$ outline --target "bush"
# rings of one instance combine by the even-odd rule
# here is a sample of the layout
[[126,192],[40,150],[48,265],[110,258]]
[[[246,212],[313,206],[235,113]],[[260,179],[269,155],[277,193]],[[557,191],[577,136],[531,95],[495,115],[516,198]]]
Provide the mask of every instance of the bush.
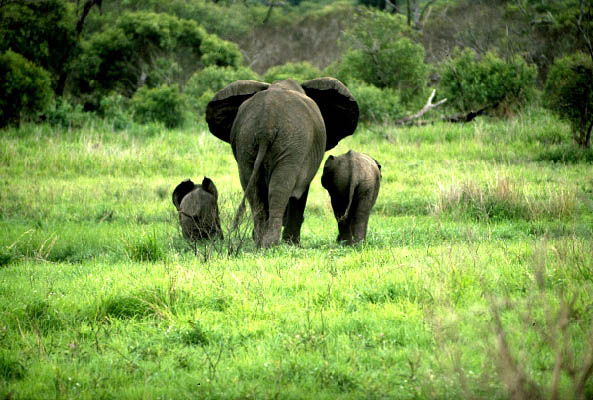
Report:
[[357,101],[359,106],[359,117],[361,121],[374,122],[380,122],[393,121],[402,117],[404,113],[397,91],[389,88],[380,89],[373,85],[362,82],[354,82],[349,87]]
[[51,82],[49,73],[42,68],[37,66],[20,55],[9,50],[3,54],[0,54],[0,127],[15,123],[16,125],[24,118],[33,118],[43,112],[52,99]]
[[257,75],[247,67],[234,68],[230,67],[224,67],[210,66],[194,73],[184,88],[184,94],[187,100],[189,106],[192,111],[203,114],[207,104],[212,98],[216,92],[231,83],[237,80],[254,80],[258,79]]
[[318,78],[323,76],[323,72],[307,61],[294,63],[287,63],[283,65],[270,68],[267,70],[264,76],[264,81],[271,83],[278,80],[293,79],[301,83],[308,80]]
[[214,35],[207,35],[202,42],[200,48],[202,55],[201,62],[206,66],[227,66],[238,67],[242,64],[243,60],[237,44],[220,39]]
[[406,24],[404,18],[400,15],[391,15],[377,11],[365,13],[357,23],[351,29],[346,32],[342,45],[345,49],[342,59],[335,68],[338,79],[347,82],[352,79],[362,81],[380,88],[391,88],[398,91],[402,102],[407,103],[411,101],[418,95],[423,93],[427,83],[428,67],[424,62],[424,49],[422,45],[413,41],[414,34]]
[[45,112],[45,116],[47,120],[51,125],[66,128],[80,128],[87,124],[94,113],[84,113],[82,105],[78,104],[74,105],[62,97],[58,97],[51,104]]
[[242,56],[236,44],[224,41],[208,33],[194,21],[178,18],[172,15],[147,12],[123,13],[114,23],[106,25],[105,29],[92,34],[83,43],[83,51],[77,62],[72,81],[73,91],[84,99],[86,108],[99,108],[98,99],[113,92],[131,97],[138,87],[147,86],[153,88],[163,85],[179,84],[184,85],[192,74],[205,66],[219,66],[226,65],[236,67],[242,63]]
[[583,147],[590,147],[591,131],[593,127],[593,63],[590,57],[582,53],[576,53],[555,61],[549,73],[545,88],[544,105],[569,121],[575,136],[577,143]]
[[177,85],[168,86],[164,85],[157,88],[152,88],[142,87],[135,93],[131,101],[131,104],[135,120],[141,123],[156,122],[161,122],[168,128],[173,128],[181,126],[184,122],[184,111],[185,105],[182,97],[179,93]]
[[442,89],[441,96],[448,98],[448,104],[462,112],[479,109],[489,106],[496,106],[499,112],[505,114],[525,104],[532,97],[537,73],[535,66],[528,66],[522,58],[517,56],[509,61],[502,60],[492,52],[488,52],[479,59],[474,51],[470,49],[461,50],[456,49],[453,57],[443,64],[440,85]]
[[114,93],[110,95],[103,97],[100,102],[100,107],[99,111],[104,118],[111,123],[114,130],[120,130],[128,128],[131,126],[132,120],[130,108],[131,108],[129,99],[117,93]]

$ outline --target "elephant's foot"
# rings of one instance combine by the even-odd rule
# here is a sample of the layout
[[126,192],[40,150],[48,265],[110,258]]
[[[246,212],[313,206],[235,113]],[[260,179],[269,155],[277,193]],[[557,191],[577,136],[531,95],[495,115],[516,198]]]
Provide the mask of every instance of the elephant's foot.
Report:
[[267,228],[265,233],[261,241],[260,246],[264,248],[268,248],[275,245],[279,244],[282,226],[282,218],[275,218],[273,219],[269,219],[267,224]]
[[282,240],[288,244],[297,245],[300,243],[300,231],[299,233],[295,233],[287,232],[286,227],[284,231],[283,230]]

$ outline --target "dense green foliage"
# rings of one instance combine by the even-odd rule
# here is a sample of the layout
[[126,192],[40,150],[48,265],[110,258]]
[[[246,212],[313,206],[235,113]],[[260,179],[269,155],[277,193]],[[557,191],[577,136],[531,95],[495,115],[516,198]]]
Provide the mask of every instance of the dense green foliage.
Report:
[[141,123],[160,122],[169,128],[173,128],[181,126],[184,121],[185,102],[179,92],[177,85],[163,85],[155,88],[141,87],[134,95],[131,100],[131,107],[133,111],[135,120]]
[[546,106],[571,122],[576,140],[582,147],[590,147],[591,133],[593,126],[593,60],[587,55],[578,53],[557,60],[551,68],[545,88],[544,99]]
[[350,89],[357,100],[359,107],[360,117],[361,121],[370,122],[387,122],[395,120],[402,117],[405,111],[402,105],[397,91],[390,88],[386,88],[380,89],[373,85],[359,81],[355,81],[350,83]]
[[210,66],[195,72],[184,87],[184,93],[191,109],[198,115],[203,115],[205,111],[207,103],[211,100],[215,93],[227,85],[237,80],[258,80],[257,76],[253,71],[246,67],[227,67]]
[[145,85],[151,88],[164,84],[183,83],[198,69],[205,66],[240,66],[241,56],[236,45],[221,40],[207,33],[193,21],[179,19],[170,15],[145,12],[123,14],[114,24],[110,24],[102,31],[96,33],[83,43],[84,52],[78,61],[76,87],[80,95],[85,96],[90,103],[113,91],[129,97],[140,87]]
[[73,4],[59,0],[44,0],[46,1],[18,2],[0,7],[0,53],[9,49],[21,55],[33,63],[48,71],[52,80],[52,87],[55,89],[59,79],[68,71],[77,46],[76,33],[76,20]]
[[[591,164],[539,161],[535,160],[570,139],[570,127],[545,110],[531,109],[506,121],[483,119],[471,124],[437,124],[406,129],[366,124],[330,152],[336,156],[353,148],[381,161],[383,178],[377,203],[370,219],[368,241],[352,249],[336,244],[337,227],[328,196],[317,176],[311,184],[300,246],[279,246],[264,252],[254,248],[248,224],[241,253],[227,258],[227,241],[191,246],[183,242],[170,193],[182,179],[209,176],[218,186],[223,227],[227,233],[242,192],[231,148],[208,133],[204,123],[171,132],[156,124],[136,125],[114,135],[111,126],[95,120],[83,129],[53,128],[44,123],[3,130],[0,142],[0,396],[16,399],[47,398],[418,398],[510,398],[494,311],[498,312],[510,353],[524,375],[550,396],[558,352],[548,338],[560,338],[572,356],[571,363],[580,372],[591,346],[593,267],[591,255],[593,237]],[[560,372],[559,398],[570,399],[574,392],[569,373]],[[569,319],[560,321],[563,301],[574,306]],[[593,396],[593,381],[586,380],[584,398]]]
[[268,69],[264,75],[264,80],[271,83],[277,80],[294,79],[300,83],[304,82],[304,81],[325,76],[322,71],[315,67],[311,63],[304,61],[306,62],[292,63],[288,63]]
[[397,90],[404,103],[411,101],[416,95],[423,94],[427,83],[428,67],[424,62],[424,50],[422,46],[412,40],[413,33],[407,26],[402,16],[370,11],[362,14],[359,20],[345,34],[343,45],[345,50],[341,60],[336,67],[336,73],[338,78],[346,82],[353,79],[362,81],[380,88],[391,88]]
[[442,89],[441,96],[448,98],[448,103],[460,111],[476,110],[485,107],[497,107],[504,112],[518,108],[525,105],[532,95],[535,86],[536,72],[535,68],[526,64],[524,60],[518,56],[508,61],[503,60],[493,53],[487,53],[480,58],[470,49],[461,50],[457,49],[453,57],[443,65],[440,85]]
[[0,55],[0,128],[12,123],[17,123],[24,118],[34,117],[42,112],[49,103],[52,97],[50,74],[45,70],[29,61],[21,55],[9,50]]

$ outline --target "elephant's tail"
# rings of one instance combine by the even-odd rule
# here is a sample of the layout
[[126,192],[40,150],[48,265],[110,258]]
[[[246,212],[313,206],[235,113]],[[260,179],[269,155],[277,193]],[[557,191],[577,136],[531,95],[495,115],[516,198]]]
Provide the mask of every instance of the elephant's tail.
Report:
[[[249,191],[253,190],[253,186],[258,179],[261,172],[261,167],[265,154],[266,154],[270,144],[270,143],[266,141],[260,144],[252,172],[247,185],[244,192],[241,202],[238,208],[234,218],[231,232],[235,232],[238,227],[240,221],[243,214],[245,210],[245,200]],[[256,212],[254,209],[252,212]]]
[[340,220],[344,220],[348,218],[348,217],[354,196],[355,189],[356,189],[354,173],[355,173],[353,166],[351,150],[348,158],[348,168],[350,179],[349,185],[348,202],[346,209],[344,213],[340,218]]

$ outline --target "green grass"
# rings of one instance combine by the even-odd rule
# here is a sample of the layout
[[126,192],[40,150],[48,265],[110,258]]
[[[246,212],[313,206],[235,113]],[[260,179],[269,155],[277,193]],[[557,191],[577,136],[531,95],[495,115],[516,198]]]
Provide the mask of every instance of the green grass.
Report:
[[[593,179],[590,153],[564,152],[571,138],[568,127],[539,110],[530,110],[509,121],[478,120],[470,124],[441,124],[408,129],[365,125],[329,153],[337,155],[354,148],[381,161],[383,180],[378,200],[370,220],[367,242],[351,249],[336,244],[337,229],[329,199],[317,176],[311,186],[300,246],[281,245],[265,252],[256,249],[250,239],[233,238],[242,246],[238,256],[227,256],[230,241],[194,246],[183,241],[170,195],[182,179],[210,177],[218,186],[224,230],[228,229],[241,194],[237,170],[230,147],[208,134],[204,123],[173,132],[154,125],[115,132],[99,123],[71,131],[28,125],[0,133],[0,398],[46,398],[509,398],[511,364],[505,364],[500,338],[504,336],[515,365],[550,397],[559,344],[566,342],[577,369],[591,350],[593,312]],[[561,373],[557,387],[561,398],[570,398],[575,390],[569,373]],[[585,397],[593,397],[593,382],[585,383]],[[571,311],[566,323],[560,323],[563,309]],[[246,224],[242,236],[251,237]]]

